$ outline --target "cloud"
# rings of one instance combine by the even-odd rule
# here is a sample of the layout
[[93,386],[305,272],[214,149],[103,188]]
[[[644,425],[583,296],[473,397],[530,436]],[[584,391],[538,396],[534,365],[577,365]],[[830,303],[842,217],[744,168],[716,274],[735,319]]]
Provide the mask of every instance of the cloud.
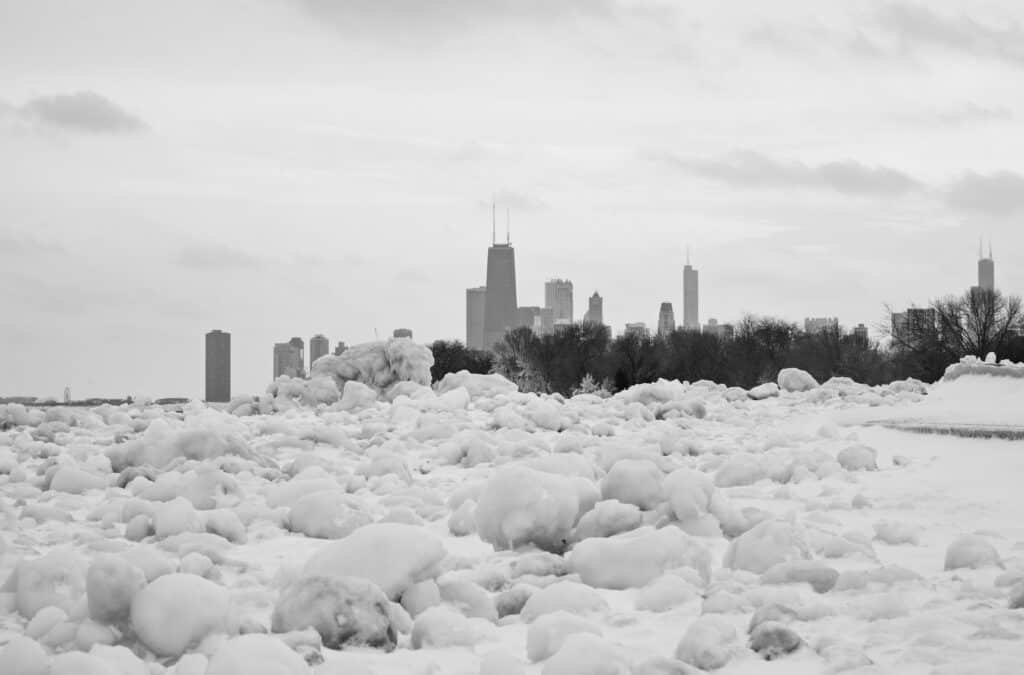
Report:
[[67,252],[61,244],[39,240],[30,235],[18,233],[6,233],[0,232],[0,256],[22,258],[26,256],[31,256],[51,254],[62,254]]
[[996,215],[1008,215],[1024,212],[1024,176],[1013,172],[1004,170],[988,174],[981,174],[973,172],[967,172],[951,184],[946,192],[946,200],[949,205],[963,210]]
[[61,94],[32,99],[20,108],[21,115],[41,122],[71,130],[98,133],[119,133],[139,131],[147,127],[142,120],[126,111],[105,97],[90,91],[81,91],[71,94]]
[[964,106],[938,115],[939,121],[945,124],[956,125],[969,123],[1013,120],[1015,116],[1012,110],[1004,107],[989,107],[981,106],[971,102]]
[[260,267],[262,263],[259,259],[239,250],[224,245],[214,244],[212,245],[195,245],[187,246],[180,250],[175,259],[176,264],[189,269],[205,271],[209,270],[248,269]]
[[668,160],[676,166],[695,175],[725,183],[736,187],[755,188],[787,188],[830,189],[844,194],[856,196],[896,196],[919,189],[921,184],[906,173],[887,167],[871,167],[852,160],[812,165],[794,161],[779,161],[753,151],[736,151],[715,159],[689,159],[672,157]]
[[976,56],[996,59],[1024,67],[1024,31],[1014,23],[1005,27],[994,27],[978,22],[966,14],[951,17],[938,14],[922,4],[900,3],[891,3],[882,8],[879,14],[879,24],[906,42],[912,42],[941,47],[968,53]]

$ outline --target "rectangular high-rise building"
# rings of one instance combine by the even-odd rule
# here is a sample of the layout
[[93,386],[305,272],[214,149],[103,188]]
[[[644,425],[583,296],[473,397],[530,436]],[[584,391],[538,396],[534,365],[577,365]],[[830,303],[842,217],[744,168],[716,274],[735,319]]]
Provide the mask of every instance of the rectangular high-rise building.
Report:
[[553,279],[546,282],[545,287],[545,308],[553,310],[554,325],[572,324],[574,319],[573,302],[573,285],[570,280],[560,279]]
[[584,316],[584,322],[603,324],[603,298],[595,291],[593,295],[589,297],[588,310]]
[[506,331],[516,326],[518,308],[517,299],[514,249],[510,243],[501,244],[495,243],[488,250],[485,310],[484,347],[489,349],[502,340]]
[[205,335],[205,401],[210,402],[229,402],[231,395],[231,354],[230,333],[219,330],[213,330]]
[[466,288],[466,346],[471,349],[481,350],[485,348],[485,339],[486,287]]
[[834,317],[814,317],[812,318],[805,318],[804,325],[804,331],[809,334],[813,334],[838,330],[838,318]]
[[699,319],[698,302],[699,295],[698,284],[698,271],[688,263],[684,266],[683,275],[683,294],[684,298],[683,317],[683,328],[687,330],[694,330],[699,331],[701,327]]
[[671,302],[662,302],[660,308],[658,318],[657,335],[660,337],[667,337],[674,331],[676,327],[673,307]]
[[303,342],[301,338],[292,338],[289,342],[281,343],[275,343],[274,347],[273,378],[276,379],[283,375],[291,377],[304,377],[304,353]]
[[312,372],[312,367],[317,359],[330,353],[330,343],[327,337],[321,334],[316,334],[310,340],[310,352],[309,371]]
[[399,328],[393,330],[393,338],[406,338],[413,339],[413,330],[406,328]]
[[992,257],[978,259],[978,287],[983,290],[990,291],[995,290],[994,279],[994,262]]

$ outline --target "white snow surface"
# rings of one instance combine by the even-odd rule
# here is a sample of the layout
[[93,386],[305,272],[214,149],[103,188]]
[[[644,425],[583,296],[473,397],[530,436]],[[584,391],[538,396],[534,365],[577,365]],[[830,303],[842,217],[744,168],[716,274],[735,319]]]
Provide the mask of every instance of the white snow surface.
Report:
[[312,380],[278,380],[263,397],[243,397],[224,408],[191,403],[181,410],[144,403],[88,409],[0,406],[0,675],[90,673],[110,675],[577,674],[723,673],[893,673],[897,674],[1024,673],[1024,441],[910,433],[867,423],[907,420],[1024,426],[1024,366],[966,360],[933,387],[912,381],[871,388],[838,377],[814,387],[797,372],[750,394],[710,383],[655,382],[606,398],[525,395],[501,377],[453,374],[431,389],[428,361],[417,346],[401,340],[318,360]]

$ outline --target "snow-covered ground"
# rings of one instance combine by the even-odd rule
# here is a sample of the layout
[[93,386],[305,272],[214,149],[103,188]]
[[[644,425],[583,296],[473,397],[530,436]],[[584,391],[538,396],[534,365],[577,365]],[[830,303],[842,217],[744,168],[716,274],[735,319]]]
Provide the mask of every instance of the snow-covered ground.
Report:
[[987,408],[986,424],[1024,423],[1024,379],[970,373],[929,388],[912,382],[872,388],[837,379],[819,386],[796,372],[780,375],[780,386],[750,393],[709,383],[640,385],[611,398],[524,395],[496,376],[452,375],[433,389],[422,384],[424,362],[393,377],[358,375],[332,360],[312,383],[279,381],[268,396],[217,408],[194,403],[179,411],[144,404],[87,410],[0,408],[0,556],[0,675],[273,674],[431,673],[583,675],[696,673],[1024,673],[1024,605],[1024,442],[915,434],[864,424],[871,420],[940,418],[954,423]]

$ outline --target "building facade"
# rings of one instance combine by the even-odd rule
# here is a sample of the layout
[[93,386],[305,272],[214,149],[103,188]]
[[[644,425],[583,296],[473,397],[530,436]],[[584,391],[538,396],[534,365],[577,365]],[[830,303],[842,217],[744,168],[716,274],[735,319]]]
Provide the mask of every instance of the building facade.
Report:
[[489,349],[502,340],[505,332],[515,326],[518,310],[516,286],[515,253],[510,243],[500,244],[494,243],[488,250],[485,305],[484,348]]
[[838,330],[839,323],[837,317],[815,317],[811,318],[805,318],[804,323],[804,331],[809,334],[821,333],[822,332]]
[[869,336],[868,329],[866,325],[862,323],[853,328],[852,334],[856,340],[864,344],[868,344]]
[[312,367],[317,359],[330,353],[330,343],[327,337],[321,334],[316,334],[310,340],[310,346],[309,369],[311,373]]
[[734,336],[734,327],[730,324],[719,324],[716,318],[710,318],[707,324],[704,325],[702,331],[704,334],[713,335],[723,340],[731,340]]
[[466,346],[471,349],[481,350],[485,348],[485,319],[486,295],[487,289],[484,287],[466,288]]
[[603,299],[596,290],[593,295],[589,297],[588,305],[588,309],[584,316],[584,322],[588,322],[600,324],[604,324],[603,315]]
[[683,271],[683,296],[684,300],[683,315],[683,328],[687,330],[694,330],[699,331],[701,327],[699,319],[699,288],[698,271],[687,262]]
[[545,308],[552,310],[554,326],[569,324],[574,322],[573,299],[573,285],[570,280],[562,279],[553,279],[545,282]]
[[413,339],[413,332],[411,329],[403,328],[398,328],[393,330],[392,337],[395,338],[406,338]]
[[219,330],[214,330],[207,333],[205,337],[205,401],[210,402],[229,402],[231,395],[231,346],[230,333]]
[[336,345],[333,353],[336,356],[340,355],[347,350],[347,344],[343,341],[339,341]]
[[672,333],[676,327],[673,307],[671,302],[662,302],[660,306],[658,318],[657,333],[659,337],[666,337]]
[[990,246],[988,257],[979,257],[978,264],[978,287],[983,290],[990,291],[995,291],[994,276],[994,260],[993,260]]
[[275,343],[273,354],[273,378],[275,379],[281,376],[304,377],[304,355],[303,342],[301,338],[292,338],[289,342]]
[[635,322],[631,323],[627,323],[624,331],[624,335],[636,335],[639,337],[646,338],[650,336],[646,323],[642,322]]

